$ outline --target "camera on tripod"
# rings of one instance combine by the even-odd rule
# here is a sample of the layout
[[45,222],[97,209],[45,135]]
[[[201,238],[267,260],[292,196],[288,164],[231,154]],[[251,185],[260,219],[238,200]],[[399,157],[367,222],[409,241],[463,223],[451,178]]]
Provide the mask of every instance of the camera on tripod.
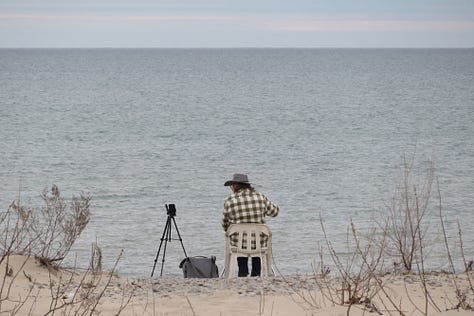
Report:
[[176,209],[175,204],[166,204],[167,215],[173,217],[177,216],[176,215]]

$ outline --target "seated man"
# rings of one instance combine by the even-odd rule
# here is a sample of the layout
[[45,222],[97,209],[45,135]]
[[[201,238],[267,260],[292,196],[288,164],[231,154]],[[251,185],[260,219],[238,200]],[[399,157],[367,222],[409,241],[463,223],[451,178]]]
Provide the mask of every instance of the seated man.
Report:
[[[233,193],[225,200],[222,221],[222,228],[226,231],[231,224],[241,224],[246,223],[265,224],[265,216],[270,216],[274,217],[278,215],[279,211],[279,207],[262,194],[256,191],[249,182],[246,174],[234,174],[232,180],[225,182],[224,186],[230,186]],[[243,277],[248,276],[248,257],[237,257],[239,269],[238,276]],[[259,257],[252,257],[252,267],[251,276],[260,276],[261,270],[261,263]],[[231,236],[231,244],[234,245],[238,243],[237,236]],[[262,238],[262,243],[266,244],[266,238]],[[255,245],[255,236],[252,236],[252,241]]]

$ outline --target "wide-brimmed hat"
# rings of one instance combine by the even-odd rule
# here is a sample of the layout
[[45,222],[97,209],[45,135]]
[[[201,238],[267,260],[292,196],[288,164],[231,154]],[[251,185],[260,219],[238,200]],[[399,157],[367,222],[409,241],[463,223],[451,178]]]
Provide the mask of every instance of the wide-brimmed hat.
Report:
[[229,180],[224,183],[224,186],[229,186],[233,184],[250,184],[250,183],[246,174],[234,174],[232,180]]

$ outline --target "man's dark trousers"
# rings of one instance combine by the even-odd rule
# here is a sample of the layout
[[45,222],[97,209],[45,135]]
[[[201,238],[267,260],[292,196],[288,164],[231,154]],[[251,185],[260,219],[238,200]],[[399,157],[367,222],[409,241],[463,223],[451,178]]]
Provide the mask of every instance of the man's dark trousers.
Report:
[[[248,257],[239,257],[237,258],[239,269],[238,276],[241,277],[247,277],[249,273],[248,268]],[[260,276],[261,272],[261,264],[260,257],[252,257],[252,266],[251,275],[252,277],[256,276]]]

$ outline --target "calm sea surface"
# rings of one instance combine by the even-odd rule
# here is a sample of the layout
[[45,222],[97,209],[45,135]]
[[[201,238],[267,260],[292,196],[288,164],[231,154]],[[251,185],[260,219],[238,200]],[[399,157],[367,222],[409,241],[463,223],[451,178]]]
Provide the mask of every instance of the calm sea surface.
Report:
[[[165,203],[175,203],[177,207],[176,221],[188,255],[217,255],[219,267],[223,270],[224,238],[220,223],[223,201],[231,191],[222,184],[235,173],[247,173],[257,188],[280,206],[281,216],[267,220],[274,234],[274,255],[277,266],[283,274],[312,272],[311,264],[319,261],[318,245],[323,239],[319,217],[323,218],[329,236],[337,249],[344,253],[347,228],[351,219],[361,231],[369,227],[386,212],[405,154],[416,159],[416,171],[421,173],[429,160],[434,162],[441,192],[443,210],[452,244],[456,245],[457,219],[461,224],[466,255],[471,261],[474,257],[474,49],[99,49],[1,49],[0,54],[0,210],[6,210],[21,186],[22,199],[37,208],[41,207],[40,192],[56,183],[67,198],[84,191],[92,193],[92,219],[67,261],[73,263],[77,254],[79,267],[87,267],[92,242],[97,241],[103,252],[105,269],[110,269],[123,248],[118,273],[125,276],[146,276],[150,274],[166,220]],[[164,274],[178,275],[183,252],[179,242],[171,241],[166,252]],[[432,269],[446,267],[443,242],[434,240],[428,252]],[[433,196],[430,230],[435,231],[440,227],[437,217],[439,198]]]

